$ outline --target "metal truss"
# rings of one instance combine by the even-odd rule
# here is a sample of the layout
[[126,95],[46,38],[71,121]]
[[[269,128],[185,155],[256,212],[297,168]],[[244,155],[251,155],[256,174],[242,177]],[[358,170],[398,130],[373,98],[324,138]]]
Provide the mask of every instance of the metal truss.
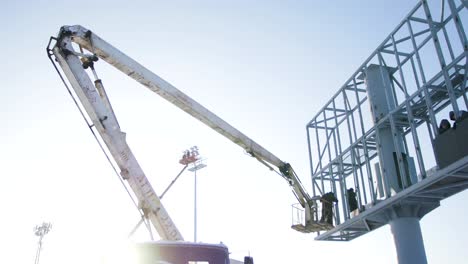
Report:
[[348,241],[358,237],[376,229],[388,223],[388,221],[396,216],[416,216],[421,218],[426,214],[438,207],[441,200],[447,198],[468,188],[468,157],[466,157],[443,169],[438,171],[418,184],[413,185],[398,194],[373,205],[370,209],[363,212],[358,216],[348,220],[331,230],[317,236],[315,240],[344,241]]
[[[339,90],[311,120],[306,126],[313,186],[313,197],[333,190],[340,201],[335,207],[335,228],[317,237],[320,240],[350,240],[385,224],[383,216],[373,217],[377,204],[389,201],[400,201],[401,195],[408,189],[413,188],[429,178],[427,168],[435,166],[432,148],[432,141],[438,134],[438,124],[444,118],[448,118],[448,111],[458,112],[468,108],[467,90],[468,68],[468,43],[464,28],[468,19],[468,1],[446,0],[429,2],[422,0],[413,9],[372,54],[354,73]],[[393,196],[387,189],[389,184],[379,183],[378,156],[378,151],[381,146],[377,129],[388,126],[392,132],[401,131],[403,136],[403,148],[414,160],[417,179],[402,178],[403,191]],[[388,114],[373,121],[365,81],[365,73],[372,64],[386,67],[390,71],[393,95],[397,102],[397,107]],[[366,214],[351,218],[346,196],[346,191],[349,187],[356,190],[359,207],[366,210]],[[418,189],[418,194],[411,196],[413,200],[429,195],[434,202],[417,210],[426,213],[438,206],[438,201],[448,196],[439,196]],[[405,172],[401,151],[397,151],[397,167],[404,176]],[[361,226],[352,225],[358,231],[352,231],[346,228],[351,223],[360,223]],[[456,190],[447,186],[438,186],[445,190]],[[462,183],[463,189],[468,186]]]

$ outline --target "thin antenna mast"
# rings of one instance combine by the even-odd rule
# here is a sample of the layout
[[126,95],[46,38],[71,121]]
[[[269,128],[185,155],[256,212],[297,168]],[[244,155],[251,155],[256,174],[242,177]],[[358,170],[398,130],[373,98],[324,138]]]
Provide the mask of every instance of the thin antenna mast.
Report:
[[51,223],[49,223],[43,222],[41,226],[36,226],[34,229],[34,231],[35,235],[39,237],[38,246],[36,253],[35,264],[39,264],[39,259],[42,248],[42,240],[46,234],[50,231],[52,226]]

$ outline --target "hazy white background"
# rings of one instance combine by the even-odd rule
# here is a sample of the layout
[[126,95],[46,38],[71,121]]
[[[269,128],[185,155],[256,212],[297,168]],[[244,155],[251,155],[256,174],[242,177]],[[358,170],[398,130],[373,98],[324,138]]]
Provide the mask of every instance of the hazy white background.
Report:
[[[139,215],[97,145],[46,56],[45,48],[50,36],[55,36],[62,25],[82,24],[177,87],[285,161],[290,162],[309,190],[311,189],[305,125],[416,4],[417,0],[309,1],[214,1],[3,1],[0,11],[2,62],[0,66],[1,81],[0,116],[2,127],[0,131],[2,180],[0,187],[1,214],[0,263],[33,263],[37,244],[32,228],[43,221],[53,222],[52,231],[45,237],[41,263],[101,263],[117,251],[114,244],[123,240],[139,220]],[[283,179],[243,153],[243,150],[121,73],[100,62],[96,66],[109,94],[119,121],[137,158],[157,192],[161,193],[182,167],[177,163],[184,149],[197,145],[209,166],[198,173],[198,237],[200,241],[226,244],[237,259],[250,253],[259,263],[396,263],[396,255],[389,227],[384,227],[351,242],[315,242],[313,234],[305,235],[291,229],[291,206],[296,200]],[[421,224],[429,263],[465,263],[468,258],[466,225],[468,218],[466,203],[468,196],[466,192],[443,201],[441,207],[423,218]],[[193,174],[185,172],[162,201],[187,241],[193,239]],[[132,239],[139,240],[149,239],[142,228]]]

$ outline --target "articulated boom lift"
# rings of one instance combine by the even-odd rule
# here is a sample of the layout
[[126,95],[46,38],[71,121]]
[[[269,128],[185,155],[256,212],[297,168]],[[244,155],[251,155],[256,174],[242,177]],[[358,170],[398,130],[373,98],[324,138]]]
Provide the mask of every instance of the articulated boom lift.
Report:
[[[60,30],[54,47],[48,51],[50,56],[54,55],[86,111],[94,126],[101,136],[119,168],[122,178],[126,180],[137,197],[142,210],[164,240],[183,240],[182,236],[161,203],[126,142],[125,135],[121,130],[103,86],[94,69],[94,64],[99,58],[107,62],[186,112],[207,125],[240,146],[252,156],[271,169],[278,168],[280,175],[287,180],[299,202],[305,211],[304,224],[292,226],[294,229],[305,232],[317,231],[327,229],[325,224],[317,223],[317,198],[313,198],[308,195],[290,164],[284,162],[264,148],[176,88],[84,27],[77,25],[75,26],[63,26]],[[92,81],[85,69],[91,69],[96,80]],[[74,51],[73,42],[80,47],[80,52]],[[90,53],[84,54],[82,50],[86,50]]]

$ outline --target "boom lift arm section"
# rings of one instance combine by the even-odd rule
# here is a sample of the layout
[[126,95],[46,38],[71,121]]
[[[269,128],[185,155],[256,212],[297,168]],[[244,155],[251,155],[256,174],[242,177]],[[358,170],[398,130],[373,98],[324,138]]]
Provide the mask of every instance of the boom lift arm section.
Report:
[[[76,54],[71,46],[72,41],[113,66],[194,117],[243,148],[249,154],[271,169],[273,165],[278,168],[281,176],[287,180],[300,204],[304,207],[306,224],[313,219],[311,209],[315,207],[316,199],[311,199],[289,163],[284,162],[235,128],[167,82],[90,31],[80,26],[63,26],[59,34],[57,44],[53,51],[68,78],[72,84],[96,126],[106,142],[113,140],[108,146],[124,172],[128,166],[127,153],[131,153],[125,143],[124,136],[120,131],[115,116],[110,107],[106,107],[101,98],[97,94],[94,86],[82,67]],[[131,154],[132,160],[132,168],[137,171],[128,174],[127,178],[137,183],[144,177],[145,185],[149,184]],[[155,202],[159,207],[160,201],[152,197],[151,201]]]
[[99,79],[93,83],[85,71],[77,52],[75,52],[72,46],[72,42],[77,39],[72,32],[62,28],[55,46],[52,51],[63,71],[73,88],[92,122],[95,129],[97,130],[120,169],[120,173],[122,178],[126,179],[138,200],[140,209],[151,222],[162,239],[176,241],[184,239],[173,222],[145,175],[143,171],[129,147],[126,141],[126,134],[122,132],[105,93]]

